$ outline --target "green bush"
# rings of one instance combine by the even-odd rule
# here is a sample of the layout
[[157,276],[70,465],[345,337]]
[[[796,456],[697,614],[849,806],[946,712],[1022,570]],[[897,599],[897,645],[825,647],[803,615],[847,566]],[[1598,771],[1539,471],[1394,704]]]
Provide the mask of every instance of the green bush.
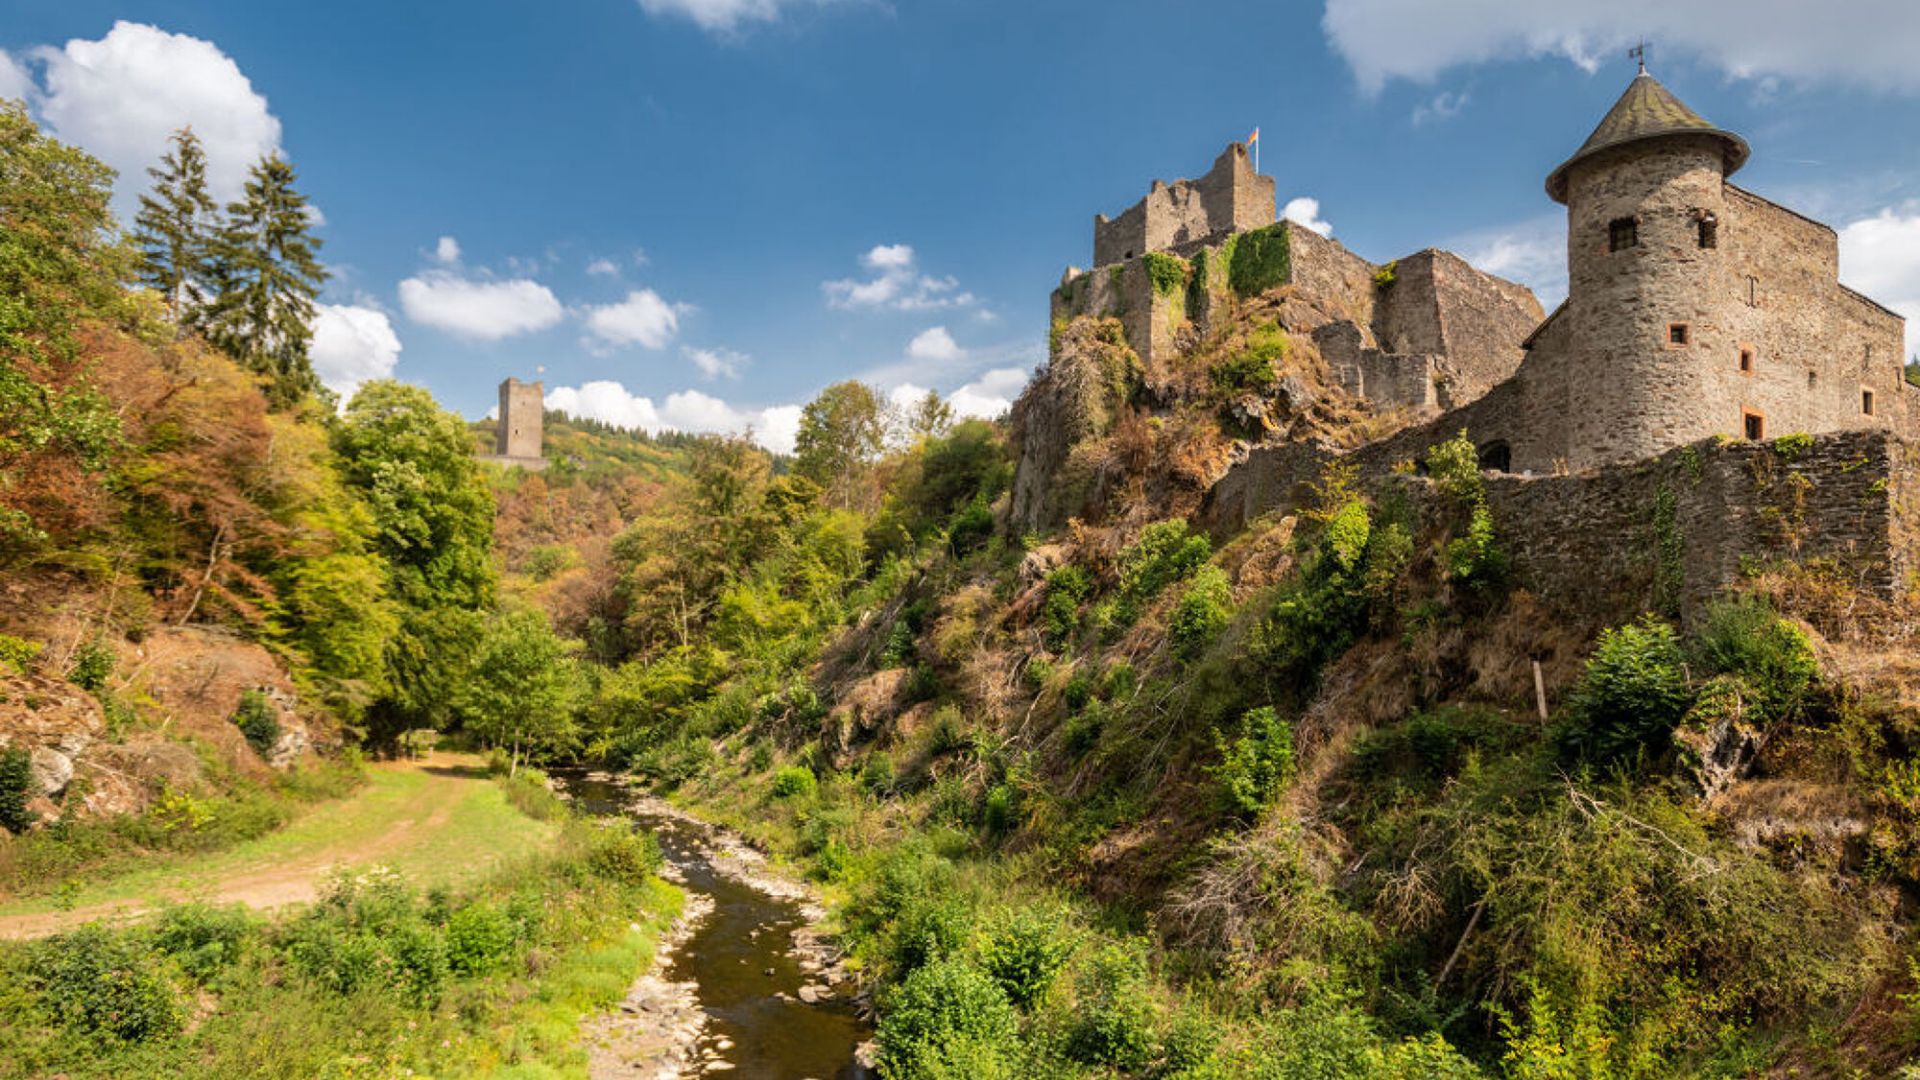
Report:
[[1219,785],[1223,804],[1230,813],[1252,815],[1265,808],[1291,777],[1295,769],[1291,725],[1270,706],[1249,711],[1242,717],[1241,734],[1231,742],[1220,741],[1221,763],[1212,771]]
[[1504,583],[1510,568],[1510,562],[1503,549],[1498,546],[1491,513],[1484,504],[1471,507],[1466,533],[1448,541],[1444,554],[1447,577],[1451,580],[1477,588],[1497,587]]
[[1245,348],[1218,361],[1209,373],[1214,390],[1223,397],[1233,398],[1266,392],[1278,381],[1277,363],[1284,360],[1291,351],[1291,341],[1287,332],[1276,323],[1270,323],[1255,330],[1249,335]]
[[571,566],[577,558],[570,547],[560,544],[539,545],[529,550],[522,560],[521,571],[537,582],[546,582]]
[[1443,494],[1466,506],[1478,506],[1484,501],[1484,480],[1479,462],[1478,451],[1464,428],[1457,436],[1431,448],[1425,459],[1426,473]]
[[1160,252],[1148,252],[1143,258],[1153,290],[1162,296],[1170,296],[1185,290],[1190,265],[1184,259]]
[[1186,520],[1177,518],[1149,525],[1135,542],[1123,550],[1118,561],[1121,590],[1136,602],[1150,599],[1167,586],[1190,576],[1212,557],[1212,544],[1205,535],[1191,534]]
[[16,672],[24,673],[32,662],[44,649],[43,643],[30,641],[10,635],[0,634],[0,663],[12,667]]
[[1053,569],[1046,578],[1043,618],[1044,633],[1049,646],[1057,649],[1064,645],[1078,624],[1078,608],[1093,591],[1093,580],[1084,568],[1070,564]]
[[1019,808],[1019,795],[1016,789],[1004,782],[989,788],[982,802],[982,823],[991,834],[998,835],[1011,831],[1017,824]]
[[114,654],[104,643],[96,639],[81,644],[73,653],[66,674],[68,681],[89,692],[97,692],[103,689],[112,673],[114,665]]
[[657,839],[652,833],[630,825],[622,824],[603,829],[594,838],[588,855],[588,866],[592,872],[606,879],[627,884],[641,884],[658,872],[663,865],[664,857]]
[[258,927],[252,915],[242,905],[216,906],[205,904],[190,904],[168,907],[155,922],[152,941],[159,951],[171,957],[192,977],[203,984],[238,961],[250,942],[256,937]]
[[452,972],[465,976],[483,976],[501,969],[512,955],[516,942],[516,927],[506,913],[491,903],[478,901],[454,911],[447,920],[445,931],[447,961]]
[[1216,566],[1209,565],[1201,568],[1171,614],[1168,635],[1177,655],[1190,660],[1198,656],[1230,622],[1232,613],[1230,583],[1225,572]]
[[23,833],[38,820],[38,815],[28,808],[28,802],[34,793],[30,751],[21,747],[8,747],[0,750],[0,826],[14,833]]
[[1067,924],[1060,912],[1028,907],[1018,909],[988,936],[981,948],[981,963],[1016,1008],[1029,1011],[1046,993],[1073,952],[1074,942],[1063,928]]
[[899,785],[892,757],[884,752],[875,752],[868,757],[862,768],[860,776],[862,788],[877,798],[888,798],[898,793]]
[[1810,639],[1801,627],[1781,618],[1763,598],[1724,599],[1709,606],[1698,633],[1694,651],[1697,664],[1708,672],[1735,675],[1753,691],[1751,719],[1758,724],[1791,719],[1799,712],[1819,675],[1819,664]]
[[178,996],[153,954],[133,936],[115,934],[99,926],[90,926],[39,945],[30,971],[44,1002],[64,1026],[85,1033],[97,1033],[127,1042],[142,1042],[172,1035],[179,1030],[183,1017]]
[[988,1071],[1005,1066],[1006,1051],[1018,1042],[1017,1015],[995,980],[961,959],[949,958],[918,968],[890,995],[877,1030],[880,1074],[890,1080],[908,1080],[941,1075],[958,1077],[963,1064]]
[[1686,713],[1693,701],[1680,637],[1670,625],[1649,614],[1639,622],[1603,631],[1570,703],[1570,716],[1558,735],[1563,754],[1604,762],[1627,756],[1641,748],[1663,749],[1673,730]]
[[1155,1048],[1156,1011],[1148,981],[1145,949],[1137,943],[1106,944],[1091,955],[1075,979],[1075,1019],[1067,1034],[1065,1049],[1070,1058],[1087,1064],[1110,1066],[1129,1073],[1145,1067]]
[[266,694],[256,688],[245,690],[231,720],[240,730],[243,736],[256,753],[263,757],[269,755],[280,736],[281,730],[273,704]]
[[773,797],[783,799],[813,795],[817,787],[817,781],[811,769],[801,765],[792,765],[781,768],[775,775],[771,790]]
[[1233,292],[1242,297],[1252,296],[1289,281],[1291,276],[1289,223],[1280,222],[1271,226],[1240,234],[1233,238],[1230,252],[1225,253],[1228,259],[1228,280]]
[[966,947],[972,935],[972,920],[970,912],[962,901],[949,895],[918,896],[901,911],[895,923],[889,958],[896,976],[902,976],[928,964],[960,954]]

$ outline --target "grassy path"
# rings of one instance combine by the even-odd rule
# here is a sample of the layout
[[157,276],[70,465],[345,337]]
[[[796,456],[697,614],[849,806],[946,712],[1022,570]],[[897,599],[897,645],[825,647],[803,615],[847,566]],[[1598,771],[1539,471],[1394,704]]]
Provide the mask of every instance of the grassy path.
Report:
[[320,883],[335,869],[390,865],[420,887],[465,884],[506,862],[534,852],[553,839],[559,827],[527,817],[507,802],[499,786],[488,779],[477,757],[437,753],[419,761],[383,763],[370,767],[368,785],[350,797],[322,805],[278,831],[221,852],[199,857],[164,859],[153,866],[103,880],[58,898],[46,896],[0,904],[0,939],[41,936],[95,920],[138,918],[163,901],[205,900],[268,909],[312,900]]

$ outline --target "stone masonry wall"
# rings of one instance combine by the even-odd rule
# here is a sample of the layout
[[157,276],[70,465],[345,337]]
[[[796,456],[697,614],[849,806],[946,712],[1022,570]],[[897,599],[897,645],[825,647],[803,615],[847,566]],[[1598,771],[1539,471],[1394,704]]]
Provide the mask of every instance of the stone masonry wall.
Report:
[[499,410],[496,431],[496,456],[516,459],[539,459],[543,451],[544,394],[542,382],[522,383],[510,377],[499,387]]
[[1094,267],[1105,267],[1146,254],[1228,233],[1264,227],[1275,220],[1275,180],[1253,172],[1245,145],[1233,143],[1222,153],[1205,176],[1197,180],[1154,181],[1147,196],[1114,219],[1096,216],[1094,234]]
[[[1886,597],[1913,586],[1920,526],[1920,446],[1882,431],[1857,431],[1783,442],[1703,442],[1677,448],[1655,459],[1569,476],[1486,475],[1486,492],[1500,542],[1511,554],[1520,584],[1561,607],[1615,617],[1657,605],[1660,581],[1690,613],[1757,564],[1772,559],[1829,559],[1855,576],[1864,588]],[[1293,444],[1256,451],[1217,485],[1201,515],[1209,528],[1231,532],[1264,513],[1293,513],[1311,496],[1307,488],[1335,456],[1353,461],[1376,497],[1398,488],[1425,521],[1450,512],[1428,481],[1416,476],[1394,475],[1378,444],[1344,455],[1309,444]],[[1673,512],[1664,524],[1658,512],[1663,490],[1671,493]],[[1412,459],[1425,451],[1410,444],[1399,447]]]

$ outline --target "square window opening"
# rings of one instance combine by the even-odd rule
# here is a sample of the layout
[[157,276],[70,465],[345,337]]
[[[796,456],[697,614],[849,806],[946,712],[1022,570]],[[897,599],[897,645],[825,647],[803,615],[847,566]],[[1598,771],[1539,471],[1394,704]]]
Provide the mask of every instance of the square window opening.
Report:
[[1667,334],[1667,344],[1671,347],[1684,347],[1690,344],[1690,324],[1677,322],[1669,324]]
[[1624,217],[1611,220],[1609,224],[1609,252],[1615,252],[1638,246],[1637,227],[1637,219],[1632,217]]
[[1861,398],[1863,415],[1871,416],[1875,414],[1875,396],[1874,391],[1867,389],[1863,389]]
[[1743,415],[1743,428],[1745,438],[1750,441],[1761,441],[1765,436],[1765,421],[1763,415],[1747,410]]
[[1709,211],[1702,211],[1697,223],[1698,235],[1698,246],[1703,249],[1717,249],[1717,237],[1718,223],[1717,216]]
[[1739,371],[1744,374],[1752,375],[1755,368],[1755,351],[1750,347],[1742,347],[1739,352]]

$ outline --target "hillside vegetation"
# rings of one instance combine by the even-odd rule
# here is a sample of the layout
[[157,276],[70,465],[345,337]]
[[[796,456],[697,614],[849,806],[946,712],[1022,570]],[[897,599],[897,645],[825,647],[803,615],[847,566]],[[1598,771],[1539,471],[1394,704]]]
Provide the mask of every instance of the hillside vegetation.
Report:
[[[1144,371],[1111,326],[1081,320],[1058,329],[1054,354],[1006,426],[936,421],[887,439],[887,418],[863,387],[833,387],[806,412],[800,455],[782,476],[746,444],[708,441],[689,447],[689,469],[613,541],[607,565],[580,572],[605,603],[590,618],[557,603],[562,632],[588,636],[599,689],[576,715],[579,746],[784,852],[836,897],[842,933],[876,995],[885,1076],[1416,1076],[1605,1077],[1892,1074],[1916,1051],[1905,900],[1913,886],[1914,607],[1871,599],[1820,564],[1755,564],[1744,586],[1680,621],[1653,614],[1614,627],[1543,605],[1513,575],[1467,439],[1433,445],[1414,466],[1454,509],[1423,528],[1405,505],[1371,499],[1338,467],[1321,477],[1311,510],[1215,537],[1185,520],[1241,438],[1357,438],[1375,419],[1330,388],[1310,343],[1289,334],[1285,289],[1245,299],[1237,316],[1166,371]],[[1057,534],[1010,536],[1006,508],[1024,496],[1081,508]]]

